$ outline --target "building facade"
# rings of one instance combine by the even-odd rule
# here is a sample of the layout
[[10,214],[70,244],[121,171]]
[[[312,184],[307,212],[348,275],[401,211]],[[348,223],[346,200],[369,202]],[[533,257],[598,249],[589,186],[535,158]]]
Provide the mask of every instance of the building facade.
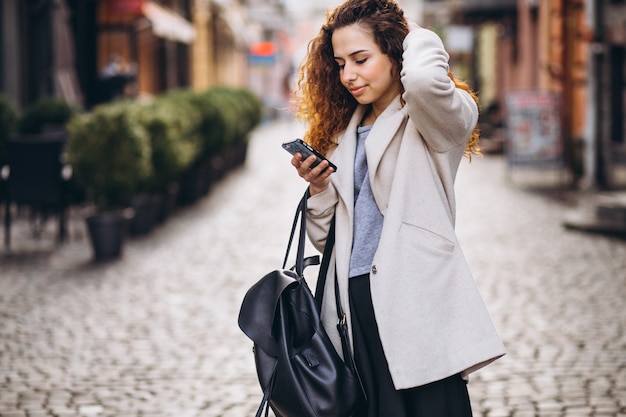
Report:
[[565,162],[576,184],[602,188],[620,187],[620,174],[625,160],[624,145],[626,134],[624,126],[626,93],[626,62],[624,56],[626,34],[626,2],[622,0],[465,0],[448,3],[454,22],[472,27],[474,31],[473,84],[481,93],[481,107],[485,109],[494,105],[502,108],[506,114],[505,98],[510,92],[524,90],[554,93],[559,98],[560,128]]
[[[19,108],[23,108],[43,97],[51,96],[64,98],[88,109],[100,103],[123,97],[143,99],[179,88],[205,89],[215,85],[248,86],[251,81],[250,47],[256,43],[266,41],[278,45],[279,29],[275,22],[282,22],[284,14],[279,4],[269,0],[4,0],[0,4],[0,92],[9,97]],[[262,9],[274,19],[269,27],[267,18],[257,12]]]

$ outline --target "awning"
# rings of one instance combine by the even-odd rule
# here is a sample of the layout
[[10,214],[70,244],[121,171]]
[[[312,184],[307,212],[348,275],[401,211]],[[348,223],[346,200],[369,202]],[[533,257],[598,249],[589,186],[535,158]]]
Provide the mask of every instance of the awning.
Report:
[[464,0],[461,7],[464,12],[473,13],[490,13],[513,12],[517,11],[517,0]]
[[253,43],[261,40],[261,35],[262,29],[260,25],[248,17],[249,15],[241,5],[239,1],[233,0],[210,0],[211,7],[212,13],[216,20],[220,20],[230,32],[237,45],[247,49]]
[[142,7],[143,14],[151,22],[153,31],[156,35],[168,39],[184,43],[191,43],[195,38],[196,32],[192,24],[179,15],[162,7],[155,3],[150,1],[145,1]]
[[237,43],[242,46],[247,47],[260,39],[260,31],[257,25],[246,20],[243,12],[237,7],[222,8],[218,13],[218,18],[222,20],[230,30]]

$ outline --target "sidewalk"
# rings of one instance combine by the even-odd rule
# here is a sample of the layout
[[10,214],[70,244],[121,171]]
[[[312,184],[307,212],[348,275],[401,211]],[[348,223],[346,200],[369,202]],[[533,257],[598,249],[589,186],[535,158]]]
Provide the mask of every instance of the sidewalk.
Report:
[[[13,236],[13,254],[0,256],[0,417],[252,417],[261,399],[249,341],[236,325],[240,303],[247,289],[267,271],[280,266],[296,205],[305,187],[288,162],[290,157],[279,145],[302,134],[302,127],[285,122],[265,124],[254,132],[246,165],[228,176],[197,204],[184,208],[146,237],[129,239],[121,260],[95,265],[79,211],[71,214],[69,242],[56,249],[51,229],[36,243],[23,228]],[[498,155],[461,163],[457,181],[457,232],[488,307],[508,350],[507,356],[473,375],[469,385],[475,417],[626,417],[626,241],[614,237],[563,228],[563,213],[572,208],[571,202],[523,189],[507,182],[505,162]]]
[[626,237],[626,191],[615,191],[611,192],[596,192],[582,193],[580,207],[565,216],[564,225],[568,228],[586,231]]

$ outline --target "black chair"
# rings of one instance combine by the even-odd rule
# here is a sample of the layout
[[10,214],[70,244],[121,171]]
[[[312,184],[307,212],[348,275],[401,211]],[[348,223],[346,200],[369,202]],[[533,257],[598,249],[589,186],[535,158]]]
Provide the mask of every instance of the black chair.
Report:
[[30,209],[32,226],[36,227],[37,215],[44,216],[44,221],[49,213],[55,213],[58,217],[58,226],[57,239],[59,243],[64,241],[67,233],[66,222],[66,214],[68,202],[67,189],[67,181],[63,175],[64,165],[62,159],[63,152],[66,141],[66,132],[56,132],[42,136],[24,136],[11,138],[7,143],[8,167],[5,188],[5,247],[9,251],[11,242],[11,205],[15,204],[19,207],[26,206]]

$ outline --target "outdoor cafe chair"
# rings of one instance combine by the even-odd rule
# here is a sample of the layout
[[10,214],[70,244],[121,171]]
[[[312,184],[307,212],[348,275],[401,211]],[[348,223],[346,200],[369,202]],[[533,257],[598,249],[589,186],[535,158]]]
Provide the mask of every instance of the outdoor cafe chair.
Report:
[[68,202],[67,187],[68,182],[64,175],[64,164],[62,159],[66,138],[66,132],[56,132],[44,136],[34,135],[14,136],[7,142],[8,165],[2,168],[2,173],[5,189],[5,211],[4,222],[6,250],[10,250],[11,240],[12,212],[11,208],[14,204],[19,208],[26,207],[29,211],[31,227],[36,236],[40,230],[39,220],[44,222],[49,214],[54,213],[58,218],[57,242],[65,241],[67,231],[66,224],[66,214]]

